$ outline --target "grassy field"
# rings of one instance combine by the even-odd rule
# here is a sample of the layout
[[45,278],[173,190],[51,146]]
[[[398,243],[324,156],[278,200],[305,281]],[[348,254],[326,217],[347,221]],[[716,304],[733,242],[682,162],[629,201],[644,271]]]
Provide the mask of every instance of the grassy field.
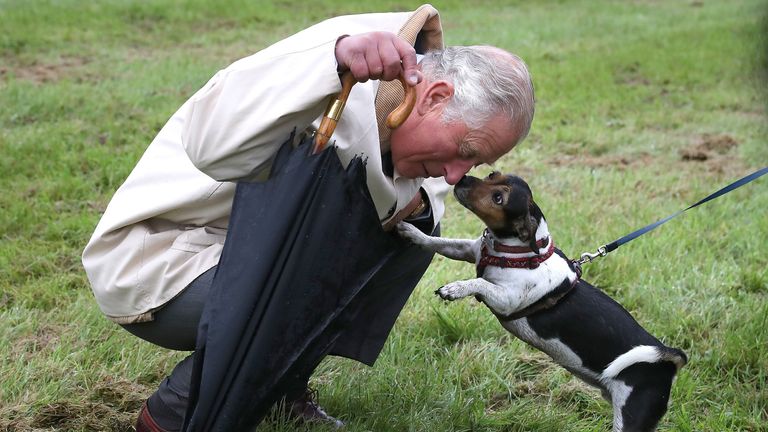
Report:
[[[167,352],[131,336],[101,316],[80,263],[80,253],[111,196],[170,114],[212,75],[227,64],[326,17],[345,13],[414,9],[418,4],[399,1],[363,2],[344,0],[305,3],[294,0],[267,1],[0,0],[0,354],[0,431],[130,431],[139,406],[184,353]],[[731,181],[768,164],[766,108],[766,3],[757,0],[503,1],[439,2],[448,44],[492,44],[516,52],[528,62],[536,85],[537,113],[529,139],[493,167],[528,179],[560,248],[574,257],[687,206]],[[682,216],[586,268],[585,277],[621,302],[644,326],[669,345],[684,349],[691,359],[675,382],[669,411],[659,428],[665,431],[768,431],[768,177]],[[348,422],[350,431],[604,431],[610,428],[610,408],[596,392],[505,332],[483,306],[473,301],[444,304],[431,293],[445,282],[473,275],[473,267],[437,258],[411,298],[374,369],[341,359],[325,360],[315,378],[325,408]],[[475,237],[482,226],[451,199],[443,226],[446,237]],[[292,427],[266,424],[259,431],[289,431]]]

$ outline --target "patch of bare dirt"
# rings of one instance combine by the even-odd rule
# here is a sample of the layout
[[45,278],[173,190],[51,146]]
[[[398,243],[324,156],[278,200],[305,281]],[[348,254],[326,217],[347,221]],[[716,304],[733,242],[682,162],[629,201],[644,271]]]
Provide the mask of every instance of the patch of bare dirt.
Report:
[[[694,138],[692,143],[678,152],[680,159],[677,165],[684,165],[691,168],[695,167],[699,170],[704,169],[709,172],[723,174],[743,171],[743,161],[739,158],[734,156],[733,151],[740,143],[734,138],[727,134],[703,134]],[[594,169],[607,168],[622,170],[640,167],[650,167],[657,166],[661,163],[668,162],[662,157],[656,157],[646,152],[632,155],[608,155],[594,156],[586,154],[561,154],[549,160],[549,164],[556,167],[562,167],[581,166]],[[689,165],[690,162],[702,163],[702,165]]]
[[133,425],[135,413],[122,412],[106,405],[95,403],[80,403],[58,402],[41,407],[35,414],[29,426],[36,428],[45,428],[64,431],[71,430],[78,430],[120,432],[134,431]]
[[94,389],[91,400],[96,403],[101,403],[123,411],[137,412],[144,401],[152,391],[154,387],[148,386],[125,380],[115,380],[107,379]]
[[10,411],[0,410],[3,418],[0,422],[0,432],[31,431],[69,431],[76,430],[114,432],[126,432],[134,430],[135,420],[142,403],[151,392],[150,388],[131,382],[122,380],[118,381],[106,380],[98,385],[92,392],[88,400],[68,401],[59,401],[45,405],[35,409],[28,413],[20,407]]
[[621,170],[639,166],[649,166],[655,163],[653,157],[648,154],[640,154],[631,156],[621,155],[592,156],[588,155],[560,155],[550,160],[549,164],[559,167],[564,167],[577,165],[584,166],[591,168],[604,168],[606,167],[617,168]]
[[47,326],[43,326],[36,330],[34,334],[27,335],[20,338],[13,344],[11,351],[12,357],[21,357],[28,358],[37,354],[43,351],[49,351],[54,349],[59,342],[62,330],[54,327]]
[[696,142],[685,148],[680,150],[681,159],[685,161],[704,161],[716,158],[729,153],[729,151],[740,144],[734,138],[726,134],[703,134],[694,141]]
[[5,79],[12,74],[16,79],[30,81],[39,84],[59,81],[65,78],[70,78],[89,79],[88,75],[82,73],[81,68],[90,63],[90,59],[86,57],[71,56],[59,59],[59,61],[51,63],[44,63],[37,61],[30,64],[22,65],[13,65],[0,67],[0,79]]
[[726,174],[742,172],[744,169],[744,163],[740,158],[733,156],[733,151],[740,144],[736,139],[729,135],[725,134],[704,134],[694,139],[693,143],[679,151],[680,159],[685,163],[700,163],[707,171],[719,174]]

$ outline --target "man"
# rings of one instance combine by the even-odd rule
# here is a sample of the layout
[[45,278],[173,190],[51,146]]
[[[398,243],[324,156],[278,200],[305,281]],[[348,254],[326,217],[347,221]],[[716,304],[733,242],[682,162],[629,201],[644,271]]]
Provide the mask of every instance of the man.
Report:
[[[361,154],[367,158],[367,183],[383,226],[388,229],[401,219],[412,221],[427,233],[437,232],[444,209],[443,199],[450,184],[455,184],[471,167],[497,160],[527,135],[533,116],[533,89],[526,67],[520,59],[500,49],[488,47],[456,47],[443,50],[441,24],[436,10],[427,4],[412,13],[367,14],[329,19],[241,60],[220,71],[170,118],[112,199],[83,254],[83,262],[100,307],[108,317],[141,338],[170,349],[194,350],[197,327],[226,235],[236,180],[258,181],[267,178],[273,156],[295,127],[315,128],[330,97],[341,90],[339,74],[349,70],[360,84],[354,87],[333,137],[342,164]],[[362,290],[367,300],[357,305],[357,316],[330,352],[373,365],[400,310],[431,260],[431,255],[413,247],[404,247]],[[136,430],[179,430],[186,410],[192,361],[192,355],[181,361],[142,408]],[[400,101],[388,82],[402,74],[416,90],[417,101],[413,111],[401,127],[390,133],[381,121]],[[306,419],[319,419],[341,425],[306,397],[305,387],[286,395],[292,415]],[[417,65],[417,53],[426,55]]]

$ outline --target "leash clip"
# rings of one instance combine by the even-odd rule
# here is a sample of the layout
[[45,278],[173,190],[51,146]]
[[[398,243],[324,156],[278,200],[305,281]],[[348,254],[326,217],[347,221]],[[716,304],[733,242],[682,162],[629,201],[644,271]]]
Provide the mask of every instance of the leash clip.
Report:
[[586,252],[582,254],[579,259],[574,261],[580,265],[589,262],[591,262],[596,259],[607,255],[606,246],[604,245],[597,249],[597,253],[590,253]]

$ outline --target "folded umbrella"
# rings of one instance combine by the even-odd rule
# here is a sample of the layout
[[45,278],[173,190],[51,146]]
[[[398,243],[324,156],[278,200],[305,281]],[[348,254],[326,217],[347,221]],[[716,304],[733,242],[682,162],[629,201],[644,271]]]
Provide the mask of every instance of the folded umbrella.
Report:
[[[227,431],[252,429],[287,391],[299,385],[300,377],[308,376],[327,353],[343,330],[346,320],[345,309],[368,281],[395,251],[399,240],[383,230],[366,184],[365,162],[357,156],[344,168],[333,149],[324,150],[355,80],[349,73],[343,77],[343,92],[333,101],[315,138],[305,138],[294,148],[292,136],[284,143],[275,158],[269,180],[257,183],[240,182],[237,186],[226,240],[200,324],[195,354],[191,394],[184,431]],[[415,91],[404,84],[407,99],[387,120],[391,128],[406,119],[415,101]]]

